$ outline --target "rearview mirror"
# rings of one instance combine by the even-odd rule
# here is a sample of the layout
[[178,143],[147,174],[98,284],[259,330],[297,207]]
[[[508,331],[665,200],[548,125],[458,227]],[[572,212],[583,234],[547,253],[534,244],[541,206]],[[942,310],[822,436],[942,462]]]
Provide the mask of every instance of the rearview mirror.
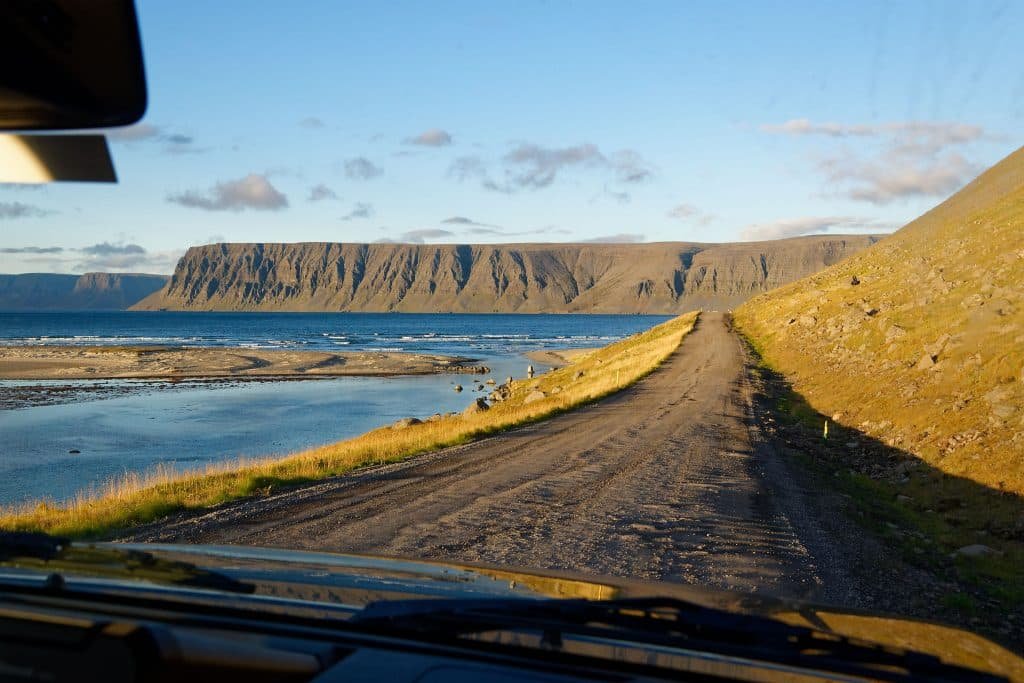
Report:
[[49,130],[111,127],[133,124],[141,118],[147,106],[146,85],[136,11],[132,0],[3,0],[0,4],[0,130]]

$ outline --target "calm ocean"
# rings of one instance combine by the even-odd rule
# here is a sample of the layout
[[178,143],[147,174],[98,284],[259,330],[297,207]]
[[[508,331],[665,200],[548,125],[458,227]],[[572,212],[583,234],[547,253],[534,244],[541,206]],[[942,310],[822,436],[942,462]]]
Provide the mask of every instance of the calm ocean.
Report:
[[[452,392],[457,376],[439,375],[422,377],[362,378],[351,377],[285,382],[168,383],[131,381],[0,382],[0,393],[22,386],[81,385],[83,398],[71,403],[0,410],[0,505],[45,497],[62,500],[129,472],[144,472],[160,465],[181,469],[237,458],[283,454],[349,437],[406,416],[460,410],[472,400],[472,392]],[[264,348],[407,351],[469,356],[492,368],[492,377],[523,376],[527,363],[523,353],[546,348],[577,348],[604,345],[669,319],[663,316],[577,315],[119,312],[0,312],[0,345],[25,344],[242,346]]]

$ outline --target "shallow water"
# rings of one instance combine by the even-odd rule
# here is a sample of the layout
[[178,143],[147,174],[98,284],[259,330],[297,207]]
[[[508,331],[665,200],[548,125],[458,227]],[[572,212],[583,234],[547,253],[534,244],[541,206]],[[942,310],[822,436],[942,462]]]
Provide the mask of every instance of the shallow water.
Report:
[[[407,416],[425,417],[435,412],[460,411],[478,394],[472,390],[477,375],[442,375],[385,378],[353,377],[277,382],[234,381],[213,383],[113,382],[80,382],[86,389],[74,403],[0,410],[0,505],[46,497],[60,501],[128,472],[147,472],[158,466],[186,469],[237,458],[281,455],[355,435]],[[522,354],[533,349],[599,346],[665,320],[664,316],[491,316],[331,314],[118,314],[52,314],[0,314],[0,343],[26,343],[31,338],[90,340],[74,343],[177,343],[186,338],[196,345],[254,343],[257,335],[282,346],[284,340],[305,341],[301,348],[322,348],[332,344],[325,327],[347,336],[353,350],[398,346],[402,350],[473,356],[493,369],[489,377],[523,376],[528,362]],[[0,392],[11,392],[23,382],[0,382]],[[452,390],[455,382],[467,388],[460,394]]]

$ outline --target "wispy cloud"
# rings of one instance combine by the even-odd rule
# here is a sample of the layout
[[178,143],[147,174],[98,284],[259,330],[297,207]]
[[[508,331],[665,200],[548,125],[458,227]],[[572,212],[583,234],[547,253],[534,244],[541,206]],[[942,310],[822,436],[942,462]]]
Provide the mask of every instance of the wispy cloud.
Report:
[[10,247],[0,248],[0,253],[9,254],[59,254],[65,250],[61,247],[49,247],[27,246],[25,247]]
[[310,192],[308,197],[308,201],[314,202],[318,201],[338,199],[337,194],[329,187],[323,184],[319,184],[310,188]]
[[667,214],[669,218],[703,227],[711,223],[715,218],[714,214],[707,213],[692,204],[686,203],[681,203],[670,210]]
[[317,129],[325,127],[324,121],[320,118],[311,116],[312,117],[307,117],[299,121],[299,126],[308,129]]
[[289,207],[287,197],[273,186],[264,174],[251,174],[243,178],[220,182],[204,193],[193,190],[178,194],[168,195],[167,200],[182,206],[212,211],[278,210]]
[[383,173],[383,169],[364,157],[356,157],[345,160],[343,164],[344,173],[348,178],[356,180],[369,180],[378,177]]
[[449,166],[447,172],[447,176],[460,181],[464,181],[478,179],[483,179],[487,177],[487,170],[485,164],[479,156],[461,156],[453,160]]
[[447,230],[435,228],[425,228],[423,229],[416,229],[404,232],[400,236],[400,241],[410,243],[423,244],[427,240],[438,239],[455,236],[455,233]]
[[178,132],[170,132],[164,127],[146,123],[138,123],[122,128],[109,129],[105,131],[106,137],[114,143],[130,144],[144,142],[162,143],[164,152],[174,154],[199,153],[207,151],[207,148],[195,147],[195,137]]
[[961,187],[982,170],[980,166],[970,162],[959,153],[951,152],[941,155],[922,155],[914,151],[891,149],[877,157],[866,159],[854,153],[845,152],[821,161],[819,167],[829,181],[843,188],[842,193],[848,198],[880,205],[915,196],[936,197],[949,195]]
[[[626,184],[635,184],[647,181],[654,175],[653,167],[634,150],[621,150],[610,155],[604,154],[596,144],[588,143],[565,147],[546,147],[532,143],[524,142],[515,145],[502,157],[497,169],[497,178],[493,176],[484,161],[478,156],[465,156],[456,158],[448,167],[447,176],[460,181],[475,180],[486,190],[504,193],[511,193],[523,190],[537,190],[549,187],[562,175],[572,170],[590,169],[610,172],[615,181]],[[627,193],[617,193],[621,200]]]
[[23,218],[40,217],[48,215],[52,212],[38,207],[20,202],[0,202],[0,220],[9,220]]
[[645,235],[637,233],[618,233],[616,234],[606,235],[580,240],[584,243],[638,243],[644,241]]
[[864,140],[852,149],[844,146],[827,153],[816,165],[827,181],[836,187],[839,194],[853,200],[885,205],[906,198],[945,196],[958,189],[981,170],[980,166],[969,161],[961,151],[953,150],[990,137],[981,126],[955,122],[903,121],[868,124],[818,123],[805,119],[793,119],[780,124],[769,124],[759,127],[763,132],[793,136],[820,136],[836,139],[856,137]]
[[146,123],[138,123],[125,127],[105,130],[105,134],[108,139],[114,142],[134,142],[146,140],[151,140],[159,138],[162,134],[161,128],[152,124]]
[[600,166],[608,162],[595,144],[585,144],[562,148],[546,148],[533,144],[526,143],[516,146],[504,156],[506,167],[512,169],[509,180],[514,185],[520,188],[536,189],[549,186],[561,171],[571,167],[591,167]]
[[367,203],[359,202],[355,204],[350,212],[340,219],[344,221],[349,221],[357,219],[364,219],[372,217],[374,213],[373,206]]
[[740,238],[744,241],[756,241],[780,239],[815,234],[834,232],[890,232],[897,226],[860,217],[840,216],[813,216],[775,220],[777,221],[749,225],[741,231]]
[[112,244],[108,242],[97,243],[97,244],[80,248],[79,251],[88,255],[93,256],[132,255],[145,254],[146,250],[138,244],[129,243],[127,244]]
[[478,222],[463,216],[452,216],[441,221],[441,224],[450,225],[470,227],[478,227],[492,229],[498,227],[493,225]]
[[446,131],[439,128],[431,128],[413,137],[405,139],[405,143],[408,144],[432,147],[441,147],[453,144],[453,137]]

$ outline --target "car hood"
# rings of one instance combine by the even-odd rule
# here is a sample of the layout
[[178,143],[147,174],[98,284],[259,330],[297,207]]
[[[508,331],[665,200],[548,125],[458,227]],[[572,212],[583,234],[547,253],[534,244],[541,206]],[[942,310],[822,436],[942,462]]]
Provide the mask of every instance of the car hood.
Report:
[[278,605],[314,606],[355,612],[373,601],[425,598],[579,598],[592,600],[653,597],[674,598],[736,613],[754,614],[874,643],[932,654],[946,661],[1002,675],[1015,680],[1024,680],[1024,660],[1000,645],[971,632],[941,624],[791,600],[663,582],[649,582],[556,571],[518,571],[505,568],[357,555],[234,546],[138,544],[97,544],[114,548],[141,550],[169,560],[183,561],[255,586],[255,596],[271,599]]

